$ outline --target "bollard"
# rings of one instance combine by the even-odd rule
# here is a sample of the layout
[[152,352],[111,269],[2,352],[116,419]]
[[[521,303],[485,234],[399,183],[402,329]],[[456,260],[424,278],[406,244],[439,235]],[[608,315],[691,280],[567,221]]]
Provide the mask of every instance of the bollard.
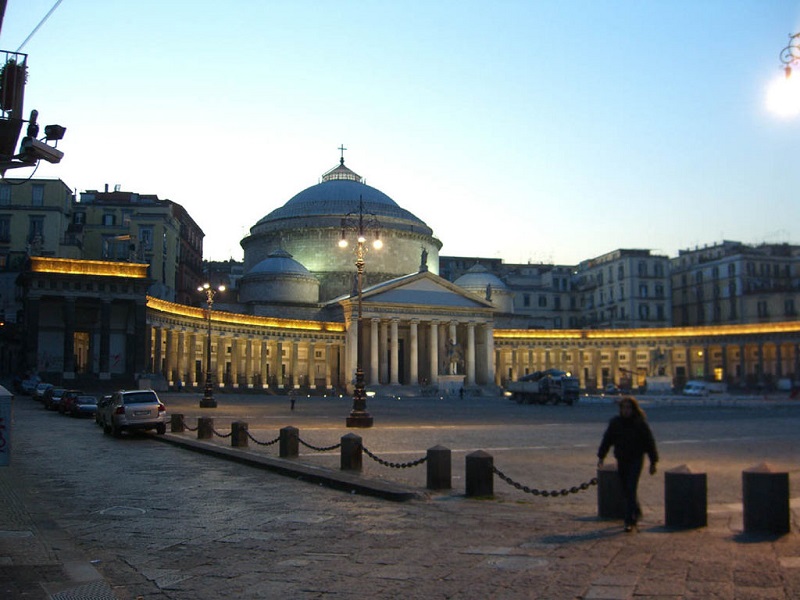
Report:
[[785,534],[790,532],[789,476],[787,472],[773,472],[767,464],[763,463],[742,471],[744,531],[747,533]]
[[451,453],[450,449],[438,445],[427,450],[427,489],[435,490],[442,489],[451,489]]
[[213,418],[209,417],[199,417],[197,424],[197,439],[211,439],[213,435]]
[[299,431],[296,427],[290,426],[280,429],[279,440],[279,454],[281,458],[297,457],[299,450]]
[[170,424],[172,433],[182,433],[185,431],[184,420],[184,414],[171,414],[171,419]]
[[466,456],[466,496],[471,497],[493,497],[493,457],[484,451],[478,450]]
[[231,447],[248,447],[248,422],[236,421],[231,423]]
[[671,528],[698,528],[707,526],[707,477],[705,473],[692,473],[690,468],[685,464],[665,472],[665,526]]
[[362,471],[362,438],[356,434],[350,433],[341,438],[341,461],[340,465],[341,470],[353,470]]
[[597,469],[597,488],[598,516],[603,519],[623,519],[625,516],[625,502],[622,487],[615,464],[607,464]]

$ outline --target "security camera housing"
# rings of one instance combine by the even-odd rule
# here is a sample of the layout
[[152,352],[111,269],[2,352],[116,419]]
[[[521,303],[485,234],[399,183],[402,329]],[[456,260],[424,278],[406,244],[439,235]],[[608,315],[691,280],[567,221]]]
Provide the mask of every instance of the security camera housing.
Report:
[[59,163],[63,156],[63,152],[45,143],[30,137],[24,137],[20,147],[20,159],[24,162],[34,162],[41,159],[54,164]]

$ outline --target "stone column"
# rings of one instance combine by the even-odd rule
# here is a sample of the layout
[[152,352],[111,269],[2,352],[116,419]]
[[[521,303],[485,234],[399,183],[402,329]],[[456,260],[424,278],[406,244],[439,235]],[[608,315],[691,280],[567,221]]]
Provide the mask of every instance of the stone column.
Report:
[[308,385],[309,389],[314,389],[316,384],[315,369],[315,346],[313,342],[308,342],[307,347],[307,373]]
[[389,379],[388,348],[389,348],[388,321],[381,321],[380,326],[379,360],[379,383],[388,383]]
[[186,340],[186,332],[180,329],[177,333],[177,348],[176,369],[177,373],[176,382],[180,382],[181,387],[185,384],[186,362],[185,346]]
[[[163,331],[160,326],[153,326],[153,334],[154,340],[152,348],[153,361],[152,368],[153,375],[162,373],[163,366],[162,361],[162,339]],[[66,354],[65,359],[66,361]]]
[[[75,323],[75,313],[76,307],[74,298],[68,297],[64,299],[63,309],[64,331],[63,351],[64,361],[63,373],[64,379],[75,379],[75,352],[74,345]],[[38,366],[38,360],[34,364]]]
[[466,372],[466,385],[475,385],[475,323],[469,322],[467,325],[467,344],[465,360]]
[[291,374],[292,388],[295,389],[299,388],[300,384],[299,354],[299,342],[293,340],[291,343],[291,353],[290,351],[291,359],[290,370]]
[[196,384],[196,372],[197,350],[197,334],[191,330],[187,336],[187,360],[186,383],[187,387],[194,387]]
[[370,385],[378,385],[380,381],[379,362],[379,337],[380,319],[376,318],[372,318],[370,321],[370,359],[369,382]]
[[100,322],[100,338],[99,361],[99,379],[104,380],[110,379],[110,333],[111,311],[111,301],[104,299],[101,301]]
[[763,383],[764,379],[764,348],[763,342],[758,342],[757,345],[758,374],[758,383]]
[[775,374],[777,380],[783,377],[783,365],[782,346],[780,341],[775,342],[776,354],[776,361]]
[[240,362],[241,356],[239,338],[236,336],[231,339],[231,381],[233,389],[239,389],[239,380]]
[[261,341],[260,368],[260,372],[262,389],[267,389],[269,386],[268,376],[269,372],[268,364],[269,352],[269,342],[265,341]]
[[724,343],[720,345],[721,349],[722,362],[721,364],[723,376],[723,382],[727,382],[729,378],[728,367],[728,345]]
[[[218,335],[216,338],[216,363],[213,362],[213,355],[212,358],[212,368],[216,373],[215,380],[218,387],[222,387],[225,385],[226,349],[226,338],[222,335]],[[215,338],[212,334],[212,340]]]
[[333,360],[332,343],[328,341],[325,346],[325,383],[326,389],[332,389],[332,364]]
[[438,348],[438,322],[433,319],[430,323],[429,350],[430,384],[438,384],[439,365]]
[[165,365],[164,374],[168,386],[172,386],[176,378],[175,377],[176,355],[175,332],[171,329],[166,329]]
[[283,370],[283,341],[277,341],[273,347],[274,353],[271,362],[272,373],[271,374],[274,379],[276,386],[280,389],[284,388]]
[[391,352],[390,385],[399,385],[399,350],[398,327],[399,320],[397,318],[393,318],[390,325],[391,329],[390,340],[391,346]]
[[419,353],[418,344],[418,320],[415,319],[410,321],[410,344],[409,375],[409,385],[416,385],[419,383],[418,368]]
[[253,341],[249,336],[245,342],[245,363],[244,367],[245,375],[245,384],[246,388],[251,389],[253,388]]

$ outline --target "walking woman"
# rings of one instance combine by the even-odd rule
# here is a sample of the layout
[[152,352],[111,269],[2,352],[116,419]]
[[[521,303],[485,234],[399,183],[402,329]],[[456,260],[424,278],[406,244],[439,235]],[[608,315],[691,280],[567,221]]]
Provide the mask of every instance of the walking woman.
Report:
[[619,402],[619,415],[610,420],[597,453],[598,459],[598,467],[602,467],[605,458],[610,448],[614,446],[614,455],[617,461],[618,474],[622,485],[625,501],[625,532],[632,532],[641,516],[641,511],[637,496],[638,484],[646,454],[650,461],[649,471],[651,475],[655,475],[658,455],[654,438],[643,411],[633,396],[623,396]]

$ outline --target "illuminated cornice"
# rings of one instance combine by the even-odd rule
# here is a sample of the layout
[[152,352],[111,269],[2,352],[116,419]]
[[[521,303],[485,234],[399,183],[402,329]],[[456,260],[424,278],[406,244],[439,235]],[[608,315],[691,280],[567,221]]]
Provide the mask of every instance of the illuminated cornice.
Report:
[[[212,322],[223,324],[252,326],[311,331],[338,332],[344,332],[346,326],[342,323],[285,319],[239,314],[216,310],[212,310],[211,315]],[[207,309],[194,307],[170,302],[147,296],[147,308],[176,316],[201,319],[205,320],[207,316]]]
[[655,339],[669,339],[699,337],[710,337],[751,335],[785,333],[800,333],[800,321],[754,324],[706,326],[678,328],[609,329],[587,330],[494,330],[494,339],[564,340]]
[[139,263],[68,259],[47,257],[30,257],[30,271],[36,273],[52,273],[74,275],[81,275],[113,277],[146,279],[148,265]]

